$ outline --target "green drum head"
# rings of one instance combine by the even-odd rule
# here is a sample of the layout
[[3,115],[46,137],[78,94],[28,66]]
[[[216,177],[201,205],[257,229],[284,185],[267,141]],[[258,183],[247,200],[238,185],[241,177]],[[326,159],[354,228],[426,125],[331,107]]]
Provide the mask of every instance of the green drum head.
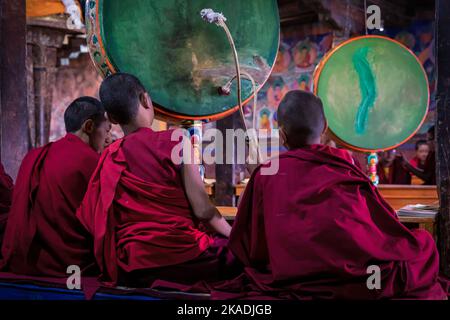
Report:
[[427,113],[429,100],[429,89],[427,77],[422,66],[414,54],[401,44],[388,38],[376,36],[364,36],[352,39],[340,45],[327,55],[318,67],[315,76],[315,92],[322,99],[330,130],[338,139],[349,147],[357,150],[370,151],[385,150],[394,148],[408,140],[420,127]]
[[[86,20],[88,33],[88,42],[93,60],[103,74],[120,71],[133,74],[140,78],[158,107],[157,111],[170,118],[183,119],[216,119],[231,112],[237,105],[236,81],[233,82],[231,95],[218,95],[218,88],[226,84],[236,73],[232,52],[224,30],[216,25],[203,21],[200,15],[201,9],[208,8],[223,13],[236,45],[242,70],[250,74],[260,89],[269,76],[277,54],[279,42],[279,18],[276,0],[257,0],[253,1],[231,0],[90,0],[87,4]],[[251,98],[253,91],[252,82],[242,77],[242,101]]]

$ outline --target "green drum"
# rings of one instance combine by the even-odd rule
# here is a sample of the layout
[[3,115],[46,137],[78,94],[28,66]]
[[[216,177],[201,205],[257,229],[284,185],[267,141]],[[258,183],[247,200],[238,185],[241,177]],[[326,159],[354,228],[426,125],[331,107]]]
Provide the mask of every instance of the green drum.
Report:
[[[200,15],[202,9],[209,8],[222,13],[227,18],[226,22],[235,41],[242,71],[250,75],[256,82],[258,89],[262,87],[270,74],[276,58],[279,42],[279,18],[276,0],[134,0],[89,0],[86,5],[86,19],[88,44],[93,61],[103,76],[116,72],[127,72],[139,77],[150,93],[159,117],[177,121],[188,120],[216,120],[237,110],[237,99],[236,80],[233,81],[230,95],[220,94],[218,89],[233,79],[236,74],[233,53],[224,30],[216,25],[203,21]],[[242,82],[242,101],[250,100],[254,92],[251,81],[243,77]]]
[[414,54],[401,44],[389,38],[377,36],[364,36],[351,39],[343,43],[330,52],[317,67],[315,74],[315,93],[321,97],[331,133],[341,142],[350,148],[361,151],[376,151],[393,149],[405,142],[418,131],[427,114],[429,102],[429,89],[427,76],[420,62]]

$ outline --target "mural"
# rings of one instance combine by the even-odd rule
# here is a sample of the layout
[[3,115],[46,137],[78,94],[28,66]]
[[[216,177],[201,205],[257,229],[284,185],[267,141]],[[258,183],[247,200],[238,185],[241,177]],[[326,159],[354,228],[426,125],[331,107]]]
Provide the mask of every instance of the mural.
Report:
[[426,122],[421,131],[423,134],[431,126],[435,119],[437,83],[437,79],[435,53],[434,46],[435,48],[434,35],[434,23],[430,21],[417,21],[409,28],[405,30],[387,30],[388,35],[405,45],[416,54],[423,65],[428,77],[430,88],[430,92],[431,96],[429,114]]
[[[258,94],[258,104],[256,114],[256,127],[259,129],[267,129],[269,134],[278,127],[276,112],[279,104],[288,91],[298,89],[312,91],[312,79],[315,68],[326,52],[331,49],[333,41],[333,35],[332,32],[318,35],[303,36],[298,33],[291,33],[287,36],[282,34],[278,56],[271,76],[268,81]],[[245,108],[245,114],[247,117],[248,125],[252,127],[252,101]]]

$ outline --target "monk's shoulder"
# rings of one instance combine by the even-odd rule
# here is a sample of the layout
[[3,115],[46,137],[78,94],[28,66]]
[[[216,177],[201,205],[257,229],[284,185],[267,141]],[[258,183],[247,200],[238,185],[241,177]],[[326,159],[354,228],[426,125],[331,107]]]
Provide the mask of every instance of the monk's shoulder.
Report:
[[100,155],[87,144],[83,142],[78,138],[72,139],[63,138],[55,142],[51,148],[57,151],[60,155],[65,157],[65,160],[69,161],[74,160],[72,161],[76,163],[82,160],[87,162],[87,164],[93,164],[98,162]]
[[25,156],[22,161],[22,166],[27,165],[33,165],[36,161],[41,153],[45,151],[46,148],[50,147],[50,144],[42,147],[35,148],[29,151]]
[[64,176],[68,176],[81,173],[85,176],[90,176],[95,169],[101,156],[88,145],[80,140],[79,138],[69,137],[69,139],[65,137],[53,143],[50,147],[49,154],[46,160],[46,167],[52,172],[58,175]]
[[170,145],[174,145],[180,143],[182,140],[183,135],[183,131],[179,129],[168,129],[170,130],[166,130],[157,132],[158,135],[161,141],[169,143]]
[[136,141],[147,142],[151,143],[157,141],[169,142],[170,140],[178,141],[178,137],[177,132],[181,132],[181,130],[175,129],[158,131],[154,131],[149,128],[141,128],[136,131],[124,137],[124,143],[127,144],[131,141]]
[[42,147],[36,148],[35,148],[29,151],[22,160],[16,181],[16,182],[28,180],[30,179],[29,175],[31,174],[32,170],[41,159],[44,159],[40,156],[45,152],[46,152],[51,144],[48,144]]

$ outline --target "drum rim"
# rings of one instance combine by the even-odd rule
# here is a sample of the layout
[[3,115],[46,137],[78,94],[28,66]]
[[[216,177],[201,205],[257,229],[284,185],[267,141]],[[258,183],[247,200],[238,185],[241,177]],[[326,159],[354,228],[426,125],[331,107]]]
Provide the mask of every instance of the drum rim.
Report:
[[406,138],[402,141],[392,146],[382,149],[378,149],[364,148],[353,145],[341,139],[334,133],[330,127],[328,127],[327,131],[330,135],[333,138],[339,143],[352,150],[363,152],[368,152],[387,151],[395,149],[410,140],[420,130],[428,115],[430,106],[430,101],[431,97],[428,76],[422,64],[416,54],[402,43],[394,39],[385,36],[375,35],[364,35],[362,36],[358,36],[347,40],[341,43],[327,53],[317,66],[314,72],[313,77],[314,94],[318,96],[318,84],[323,70],[326,64],[333,55],[335,53],[343,47],[355,41],[366,39],[375,38],[390,41],[400,46],[412,55],[415,59],[420,67],[427,85],[427,107],[421,120],[416,129]]
[[[100,26],[99,15],[100,2],[104,0],[88,0],[86,3],[85,17],[86,25],[86,31],[89,51],[92,61],[97,69],[102,74],[103,78],[109,75],[117,72],[107,53],[106,49],[103,43],[102,30]],[[186,121],[201,121],[208,122],[220,120],[230,115],[239,110],[239,104],[226,110],[221,112],[208,115],[196,116],[192,116],[170,111],[153,101],[153,105],[155,110],[155,117],[164,121],[178,123]],[[265,77],[264,81],[259,85],[255,92],[242,102],[243,106],[252,100],[257,93],[263,88],[269,79],[275,66],[279,52],[281,37],[281,31],[279,14],[278,10],[278,6],[276,6],[277,10],[278,29],[277,42],[277,48],[272,65],[270,66],[270,70]],[[106,66],[99,65],[93,56],[95,52],[99,53]],[[90,9],[90,3],[95,3],[95,20],[89,20],[89,17],[94,9]],[[92,38],[93,34],[97,37],[98,45],[94,45],[92,42]]]

